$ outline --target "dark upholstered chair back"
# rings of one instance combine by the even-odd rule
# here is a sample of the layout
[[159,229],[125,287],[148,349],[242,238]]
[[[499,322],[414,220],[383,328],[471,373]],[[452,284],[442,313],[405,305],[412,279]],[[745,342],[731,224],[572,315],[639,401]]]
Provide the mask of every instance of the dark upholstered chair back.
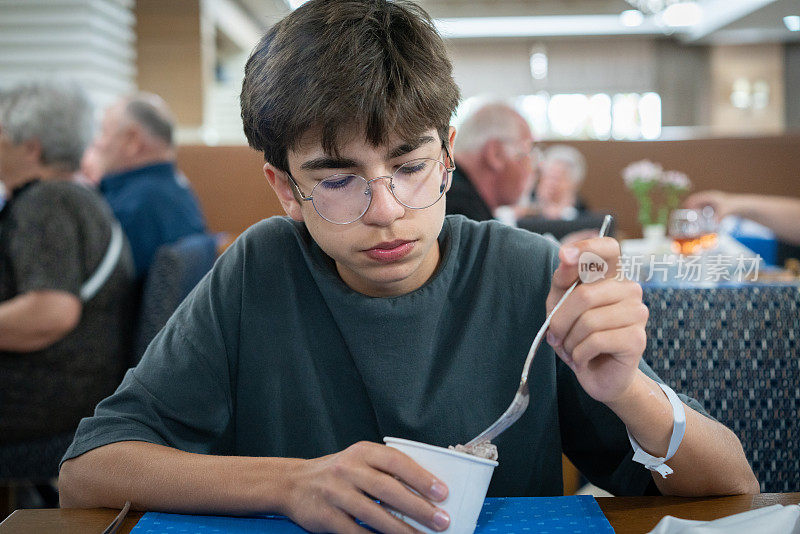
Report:
[[648,343],[644,358],[669,385],[701,402],[709,413],[734,431],[742,442],[744,449],[764,492],[781,492],[800,491],[800,349],[800,286],[748,286],[732,288],[645,288],[645,303],[649,306]]
[[58,465],[66,450],[71,443],[74,435],[74,430],[57,435],[0,446],[0,483],[28,481],[38,483],[45,482],[58,475]]
[[134,365],[140,360],[150,342],[161,329],[178,306],[194,287],[213,266],[217,253],[215,237],[208,234],[192,234],[172,244],[164,245],[157,250],[144,284],[134,347]]

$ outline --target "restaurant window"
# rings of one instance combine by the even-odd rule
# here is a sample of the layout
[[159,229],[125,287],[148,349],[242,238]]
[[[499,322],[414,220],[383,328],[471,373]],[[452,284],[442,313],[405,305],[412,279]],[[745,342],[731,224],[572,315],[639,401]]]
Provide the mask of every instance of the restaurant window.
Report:
[[519,97],[516,103],[519,110],[529,121],[536,137],[540,139],[616,139],[620,140],[657,139],[661,134],[661,100],[659,94],[652,92],[642,93],[551,94],[541,92],[536,94]]

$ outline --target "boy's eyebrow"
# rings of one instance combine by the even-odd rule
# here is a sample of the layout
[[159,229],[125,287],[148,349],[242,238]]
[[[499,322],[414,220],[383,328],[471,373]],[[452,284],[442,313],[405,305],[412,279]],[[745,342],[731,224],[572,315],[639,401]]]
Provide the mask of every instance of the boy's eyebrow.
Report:
[[[358,167],[358,162],[350,158],[326,156],[312,159],[301,164],[300,168],[304,170],[337,169],[344,169]],[[409,143],[405,143],[396,147],[389,151],[388,155],[389,159],[395,158],[411,152],[423,145],[429,143],[436,141],[432,136],[422,136],[417,139]]]
[[409,143],[405,143],[391,150],[388,155],[390,160],[391,159],[398,157],[411,152],[415,150],[424,144],[433,142],[436,140],[431,136],[422,136]]
[[331,169],[343,169],[357,167],[357,162],[351,159],[345,158],[339,158],[327,156],[316,158],[305,162],[301,165],[301,169],[308,170]]

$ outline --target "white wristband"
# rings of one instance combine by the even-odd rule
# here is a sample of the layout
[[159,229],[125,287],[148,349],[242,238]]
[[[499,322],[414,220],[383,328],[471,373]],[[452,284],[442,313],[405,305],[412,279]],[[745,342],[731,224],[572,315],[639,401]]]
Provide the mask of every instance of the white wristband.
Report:
[[666,457],[655,457],[644,451],[628,430],[628,436],[634,452],[632,460],[642,464],[649,470],[658,472],[664,479],[674,471],[665,464],[676,452],[681,443],[685,433],[686,425],[686,417],[683,404],[674,391],[669,387],[659,382],[658,384],[666,395],[673,409],[673,429],[668,448]]

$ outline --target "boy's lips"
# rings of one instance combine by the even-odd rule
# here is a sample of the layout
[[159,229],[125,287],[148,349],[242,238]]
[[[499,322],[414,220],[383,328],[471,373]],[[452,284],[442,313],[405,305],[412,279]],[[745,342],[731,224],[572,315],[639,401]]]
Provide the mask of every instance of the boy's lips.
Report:
[[383,242],[363,251],[371,259],[381,262],[392,262],[400,260],[411,252],[415,245],[415,241],[397,240],[387,242]]

